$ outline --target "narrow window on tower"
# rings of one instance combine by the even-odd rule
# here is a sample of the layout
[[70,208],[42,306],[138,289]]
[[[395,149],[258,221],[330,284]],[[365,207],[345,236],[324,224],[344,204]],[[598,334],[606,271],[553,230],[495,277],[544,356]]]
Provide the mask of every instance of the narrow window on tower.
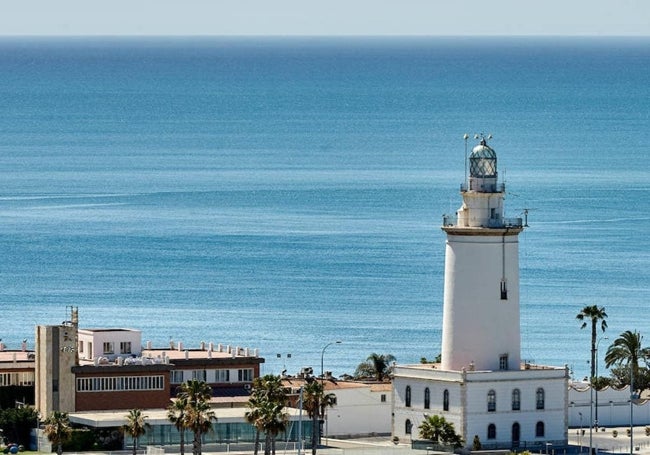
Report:
[[501,296],[501,300],[508,300],[507,291],[506,283],[504,279],[502,279],[501,282],[500,288]]
[[508,355],[506,354],[501,354],[499,357],[499,369],[502,370],[508,370]]

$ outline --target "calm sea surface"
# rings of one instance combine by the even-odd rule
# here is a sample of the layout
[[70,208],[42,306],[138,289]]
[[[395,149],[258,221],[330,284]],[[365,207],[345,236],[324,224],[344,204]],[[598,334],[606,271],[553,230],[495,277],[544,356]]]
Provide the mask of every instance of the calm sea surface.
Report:
[[529,228],[520,236],[522,357],[540,363],[571,366],[576,377],[587,375],[590,337],[574,318],[582,307],[595,304],[607,307],[609,340],[601,343],[601,374],[604,349],[622,330],[640,330],[650,345],[650,145],[650,40],[580,39],[80,39],[3,39],[0,47],[0,339],[15,349],[25,337],[32,348],[35,326],[67,320],[66,306],[79,307],[81,327],[126,327],[142,329],[144,338],[162,346],[172,339],[194,347],[203,341],[257,348],[266,359],[264,373],[294,372],[307,365],[319,372],[323,346],[334,340],[344,343],[326,348],[323,365],[337,375],[351,371],[372,352],[393,354],[401,364],[440,353],[444,251],[441,217],[460,206],[459,186],[464,177],[464,133],[492,133],[500,171],[507,184],[507,215],[514,217],[529,209]]

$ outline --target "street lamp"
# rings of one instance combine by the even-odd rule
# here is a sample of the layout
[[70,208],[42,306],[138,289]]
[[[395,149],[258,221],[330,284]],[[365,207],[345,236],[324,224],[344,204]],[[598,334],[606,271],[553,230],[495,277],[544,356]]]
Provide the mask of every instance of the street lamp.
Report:
[[634,363],[630,362],[630,455],[634,455],[633,446],[633,410],[634,400],[636,397],[634,391],[634,371],[633,364]]
[[328,343],[322,348],[321,357],[321,384],[323,383],[324,377],[324,355],[325,351],[330,345],[335,344],[340,344],[343,342],[340,340],[336,340],[336,341]]
[[[340,340],[336,340],[336,341],[328,343],[322,348],[321,357],[321,384],[323,397],[325,392],[324,385],[324,355],[325,351],[330,345],[335,344],[340,344],[343,342]],[[325,414],[326,410],[324,406],[323,408],[323,413],[324,415]],[[321,418],[325,418],[325,415],[322,416]],[[321,426],[322,424],[322,419],[320,424]]]
[[[596,343],[595,356],[595,378],[598,379],[598,351],[599,345],[602,340],[606,340],[610,339],[606,336],[602,336]],[[598,421],[599,423],[598,414],[598,389],[596,386],[595,393],[595,416],[593,424],[598,432]],[[593,380],[592,378],[592,382],[591,386],[594,387]]]

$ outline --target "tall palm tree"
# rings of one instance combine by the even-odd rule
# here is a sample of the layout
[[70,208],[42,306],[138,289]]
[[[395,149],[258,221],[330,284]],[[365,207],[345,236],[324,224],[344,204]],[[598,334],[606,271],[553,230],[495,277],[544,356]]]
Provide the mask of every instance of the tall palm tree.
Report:
[[639,332],[633,332],[628,330],[622,333],[610,346],[607,351],[605,357],[606,368],[608,368],[613,365],[622,366],[631,369],[632,375],[637,385],[641,382],[637,379],[639,374],[639,360],[647,361],[650,357],[650,348],[646,348],[642,347],[643,338]]
[[44,432],[50,442],[56,446],[56,451],[58,455],[61,455],[63,451],[62,446],[70,438],[72,431],[67,413],[55,411],[45,420]]
[[285,430],[288,416],[284,411],[287,401],[286,393],[279,376],[269,375],[256,378],[253,382],[252,392],[247,405],[251,410],[246,412],[246,420],[256,428],[255,444],[255,454],[257,454],[259,449],[259,436],[260,432],[265,432],[265,454],[269,454],[271,449],[275,452],[275,436],[280,432]]
[[186,427],[185,412],[187,408],[187,400],[182,398],[177,398],[167,407],[167,418],[175,427],[179,431],[180,443],[180,455],[185,455],[185,433]]
[[260,433],[264,431],[265,422],[264,421],[264,413],[263,408],[264,404],[264,400],[258,397],[252,395],[247,402],[247,406],[252,409],[250,411],[246,411],[245,416],[246,421],[252,425],[255,429],[254,450],[254,455],[258,455],[259,451]]
[[201,436],[207,432],[212,430],[212,424],[216,419],[215,413],[211,408],[209,402],[212,395],[212,389],[206,382],[193,379],[184,383],[180,386],[180,390],[177,396],[181,399],[186,401],[187,405],[184,416],[184,420],[185,427],[191,430],[194,434],[193,443],[193,455],[201,455],[202,451],[202,443]]
[[139,438],[145,434],[150,425],[145,421],[148,416],[142,414],[141,409],[131,409],[126,417],[127,423],[121,426],[122,431],[133,438],[133,455],[136,455]]
[[607,329],[607,323],[606,321],[607,315],[604,307],[599,307],[595,304],[590,306],[586,306],[576,315],[576,319],[583,322],[580,329],[583,329],[589,325],[591,326],[591,373],[590,378],[592,383],[595,377],[597,333],[598,322],[600,321],[600,325],[603,332]]
[[[270,403],[265,407],[264,416],[265,414],[265,433],[269,436],[271,448],[270,452],[274,455],[276,454],[276,438],[278,434],[286,430],[289,416],[284,410],[284,404],[274,403],[276,404]],[[268,440],[265,449],[265,455],[269,455]]]
[[216,419],[215,413],[211,408],[209,402],[198,402],[194,405],[187,408],[186,415],[186,421],[187,427],[194,433],[193,444],[193,455],[202,455],[202,435],[211,431],[213,423]]
[[307,411],[308,415],[312,420],[312,432],[311,437],[312,455],[316,455],[318,443],[318,436],[320,433],[320,424],[324,417],[325,411],[327,407],[332,407],[336,402],[336,398],[334,394],[324,392],[324,386],[322,381],[313,380],[305,385],[303,389],[303,408]]
[[392,363],[397,359],[391,354],[382,354],[372,353],[365,361],[359,364],[355,372],[355,376],[359,377],[368,376],[373,376],[378,381],[383,381],[385,377],[389,376],[392,370]]

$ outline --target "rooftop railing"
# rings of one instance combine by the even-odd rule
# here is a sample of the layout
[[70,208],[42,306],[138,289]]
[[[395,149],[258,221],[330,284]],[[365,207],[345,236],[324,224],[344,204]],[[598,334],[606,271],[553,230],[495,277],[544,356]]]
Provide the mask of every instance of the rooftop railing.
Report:
[[[497,228],[501,229],[506,228],[519,228],[523,227],[523,218],[503,218],[501,219],[489,219],[486,226],[481,226],[479,227]],[[443,217],[443,227],[451,227],[455,226],[460,227],[464,226],[458,226],[458,220],[457,215],[448,215],[444,214]]]

